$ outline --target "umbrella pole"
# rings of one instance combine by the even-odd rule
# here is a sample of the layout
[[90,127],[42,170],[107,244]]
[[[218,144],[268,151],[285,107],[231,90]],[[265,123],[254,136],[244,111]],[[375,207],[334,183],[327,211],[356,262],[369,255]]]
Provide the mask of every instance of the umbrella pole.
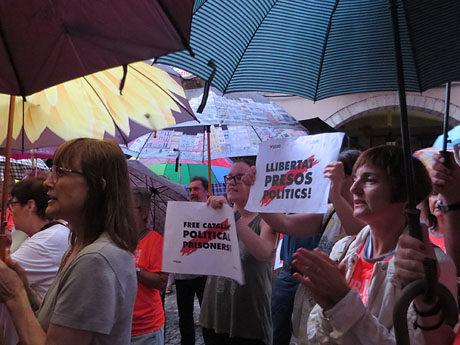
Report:
[[442,150],[440,153],[445,159],[444,165],[448,167],[449,167],[451,163],[451,159],[450,157],[453,153],[448,151],[447,149],[448,141],[448,128],[450,108],[451,85],[450,81],[446,83],[446,87],[445,108],[443,126],[443,141]]
[[212,196],[212,180],[211,161],[211,156],[210,129],[210,125],[206,126],[207,140],[208,161],[208,195],[211,196]]
[[1,220],[0,233],[0,258],[3,262],[5,259],[5,252],[7,237],[5,233],[6,225],[7,202],[8,200],[8,188],[10,177],[10,163],[11,153],[12,139],[12,135],[14,116],[15,100],[15,96],[10,96],[10,101],[8,123],[7,135],[6,150],[6,155],[4,173],[3,189],[2,208]]
[[406,188],[408,196],[408,200],[407,215],[410,235],[422,240],[420,224],[420,211],[416,209],[414,174],[412,162],[412,155],[410,141],[410,133],[408,123],[407,105],[406,100],[404,73],[399,30],[398,15],[397,10],[398,8],[396,0],[390,0],[390,6],[393,29],[393,37],[395,58],[398,82],[398,93],[400,105],[400,117],[401,135],[404,159],[404,163],[406,182]]
[[[403,145],[404,162],[406,179],[406,189],[408,196],[408,206],[406,211],[410,235],[421,240],[422,236],[420,222],[420,211],[416,209],[414,173],[410,143],[410,136],[408,122],[403,65],[399,29],[397,0],[389,0],[390,6],[396,67],[397,68],[398,90],[400,105],[401,136]],[[410,340],[407,325],[407,311],[411,302],[419,295],[423,295],[425,301],[433,301],[437,296],[441,302],[441,309],[447,324],[452,324],[448,321],[459,317],[455,308],[449,308],[449,305],[456,305],[456,302],[451,294],[441,292],[446,290],[441,284],[437,282],[437,274],[428,274],[436,270],[436,260],[424,258],[425,279],[415,281],[404,288],[394,307],[393,314],[393,322],[396,340],[396,345],[410,345]]]

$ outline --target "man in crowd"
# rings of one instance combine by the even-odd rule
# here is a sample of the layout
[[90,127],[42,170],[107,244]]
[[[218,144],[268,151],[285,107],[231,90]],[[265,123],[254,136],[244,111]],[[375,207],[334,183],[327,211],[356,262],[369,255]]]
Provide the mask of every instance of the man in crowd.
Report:
[[135,187],[133,190],[134,218],[139,240],[135,253],[135,260],[138,283],[138,287],[133,316],[131,345],[164,345],[164,330],[165,316],[160,294],[161,291],[165,290],[169,274],[161,272],[163,240],[162,236],[157,232],[148,228],[148,218],[150,211],[150,201],[151,195],[149,191],[143,188]]
[[[201,276],[181,274],[175,274],[176,293],[179,316],[179,325],[181,336],[181,345],[195,345],[195,325],[193,317],[194,307],[194,297],[197,296],[201,306],[202,299],[207,277],[205,276]],[[208,197],[208,180],[203,177],[200,176],[191,178],[190,187],[190,198],[192,202],[206,202]]]

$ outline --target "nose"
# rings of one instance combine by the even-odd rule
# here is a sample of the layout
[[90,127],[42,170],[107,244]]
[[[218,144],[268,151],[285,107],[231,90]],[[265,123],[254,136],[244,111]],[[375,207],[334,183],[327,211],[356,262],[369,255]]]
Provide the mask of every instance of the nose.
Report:
[[50,188],[55,184],[55,182],[51,172],[50,172],[47,177],[43,183],[45,187]]
[[361,193],[362,190],[360,184],[359,185],[359,180],[354,180],[350,188],[350,192],[353,194],[357,195],[357,194]]

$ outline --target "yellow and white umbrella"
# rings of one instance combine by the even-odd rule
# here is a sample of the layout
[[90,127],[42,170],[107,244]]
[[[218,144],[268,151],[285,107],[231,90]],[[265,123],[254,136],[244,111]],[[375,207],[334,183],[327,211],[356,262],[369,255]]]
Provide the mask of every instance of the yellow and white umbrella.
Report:
[[[126,143],[147,132],[180,123],[194,118],[182,88],[179,83],[166,72],[143,62],[128,65],[123,89],[120,93],[120,82],[124,77],[123,67],[118,67],[79,78],[54,86],[29,96],[24,100],[16,96],[15,103],[12,136],[12,150],[25,150],[47,146],[57,146],[63,142],[75,138],[83,137],[98,138],[112,138],[121,143]],[[0,135],[0,147],[6,147],[8,109],[10,102],[10,96],[0,94]]]

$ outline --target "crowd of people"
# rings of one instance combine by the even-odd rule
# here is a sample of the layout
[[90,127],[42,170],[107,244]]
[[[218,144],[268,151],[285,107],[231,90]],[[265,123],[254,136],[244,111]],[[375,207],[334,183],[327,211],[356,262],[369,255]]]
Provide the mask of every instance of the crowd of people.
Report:
[[[190,185],[191,202],[206,202],[208,206],[217,209],[227,204],[233,208],[244,280],[242,285],[229,278],[217,276],[175,275],[181,345],[193,345],[195,341],[194,298],[198,297],[201,308],[199,321],[205,345],[289,345],[294,337],[298,344],[396,344],[393,320],[393,308],[404,287],[425,276],[422,261],[426,256],[436,260],[439,272],[438,281],[446,286],[457,301],[457,276],[460,272],[460,239],[456,229],[460,223],[460,167],[452,160],[450,165],[445,164],[447,157],[435,154],[431,175],[419,160],[412,158],[416,191],[415,199],[421,210],[423,241],[409,236],[406,210],[408,201],[402,148],[394,146],[377,146],[364,151],[346,150],[324,168],[324,177],[331,180],[328,212],[321,214],[254,213],[245,209],[251,187],[257,178],[254,161],[236,160],[226,178],[226,196],[208,196],[208,181],[202,177],[192,178]],[[119,146],[111,140],[77,139],[65,143],[56,150],[49,176],[30,176],[12,186],[8,204],[16,228],[28,236],[0,265],[0,321],[3,344],[12,345],[67,344],[164,345],[165,318],[161,295],[168,285],[168,273],[162,271],[163,236],[149,226],[150,192],[142,188],[131,188],[125,158]],[[410,306],[407,315],[411,344],[460,344],[451,327],[442,324],[444,317],[436,299],[429,303],[419,296]],[[281,246],[282,269],[274,276],[274,258],[281,234],[283,238]]]

